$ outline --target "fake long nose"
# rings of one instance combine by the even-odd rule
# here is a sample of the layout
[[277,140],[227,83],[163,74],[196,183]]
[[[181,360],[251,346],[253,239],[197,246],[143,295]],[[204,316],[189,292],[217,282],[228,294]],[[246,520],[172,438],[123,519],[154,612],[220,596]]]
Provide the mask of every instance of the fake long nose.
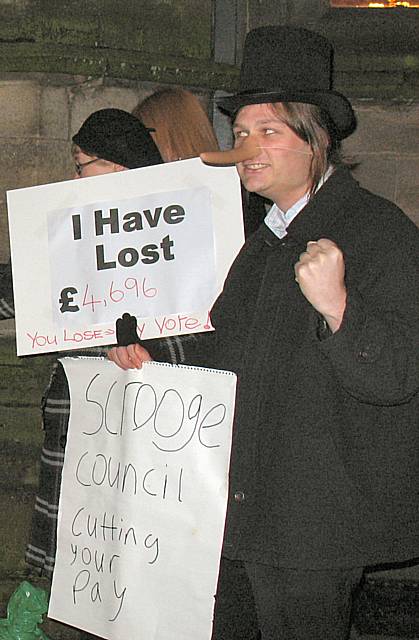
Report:
[[204,152],[199,155],[202,161],[208,164],[221,165],[227,165],[234,164],[252,159],[258,155],[260,147],[257,146],[256,141],[249,136],[240,146],[227,151],[209,152]]

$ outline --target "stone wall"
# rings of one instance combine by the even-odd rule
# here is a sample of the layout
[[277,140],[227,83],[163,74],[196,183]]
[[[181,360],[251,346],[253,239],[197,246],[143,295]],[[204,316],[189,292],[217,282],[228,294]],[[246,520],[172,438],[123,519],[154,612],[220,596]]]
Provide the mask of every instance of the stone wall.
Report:
[[417,143],[419,136],[419,102],[380,102],[365,100],[352,100],[358,119],[357,131],[345,141],[343,146],[345,157],[359,163],[353,172],[355,176],[364,187],[395,202],[419,225],[419,147]]

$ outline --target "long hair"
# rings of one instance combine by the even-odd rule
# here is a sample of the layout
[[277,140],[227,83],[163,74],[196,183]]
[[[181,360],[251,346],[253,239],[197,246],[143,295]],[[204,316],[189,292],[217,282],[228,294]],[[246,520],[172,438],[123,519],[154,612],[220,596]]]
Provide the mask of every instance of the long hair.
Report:
[[142,121],[147,127],[155,129],[152,135],[165,162],[196,157],[203,151],[215,151],[219,149],[218,143],[210,121],[198,98],[191,92],[179,87],[160,88],[138,104],[131,113]]
[[321,178],[331,165],[335,166],[342,165],[343,161],[340,154],[340,142],[337,136],[335,127],[328,113],[316,105],[294,102],[281,102],[272,104],[273,111],[300,139],[309,144],[313,153],[310,174],[311,183],[310,196],[314,194]]

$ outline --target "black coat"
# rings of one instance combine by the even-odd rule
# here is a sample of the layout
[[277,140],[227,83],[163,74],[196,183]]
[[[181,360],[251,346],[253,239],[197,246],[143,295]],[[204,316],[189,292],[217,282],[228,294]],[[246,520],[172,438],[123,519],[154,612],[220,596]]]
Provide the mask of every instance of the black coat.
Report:
[[[401,560],[419,556],[419,455],[418,392],[419,298],[418,229],[395,205],[360,188],[346,169],[338,169],[288,227],[288,235],[281,241],[264,225],[249,239],[235,261],[211,316],[216,330],[206,354],[190,359],[196,364],[233,370],[239,375],[230,474],[230,494],[223,554],[278,566],[314,568],[362,565]],[[322,320],[302,294],[294,276],[294,265],[308,240],[331,239],[344,251],[348,297],[342,327],[333,335],[328,333]]]

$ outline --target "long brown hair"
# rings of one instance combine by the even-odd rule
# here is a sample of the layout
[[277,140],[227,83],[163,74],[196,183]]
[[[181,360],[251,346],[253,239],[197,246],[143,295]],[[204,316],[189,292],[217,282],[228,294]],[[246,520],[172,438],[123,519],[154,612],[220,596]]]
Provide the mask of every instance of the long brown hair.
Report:
[[179,87],[168,87],[159,89],[139,103],[131,113],[139,118],[147,127],[156,129],[152,135],[165,162],[195,157],[204,151],[215,151],[219,149],[218,143],[210,121],[198,98],[191,92]]
[[343,164],[340,154],[340,143],[335,131],[335,128],[327,112],[315,105],[295,102],[281,102],[272,104],[273,111],[299,138],[310,145],[313,154],[310,172],[311,183],[310,196],[314,194],[322,177],[330,165],[337,166]]

